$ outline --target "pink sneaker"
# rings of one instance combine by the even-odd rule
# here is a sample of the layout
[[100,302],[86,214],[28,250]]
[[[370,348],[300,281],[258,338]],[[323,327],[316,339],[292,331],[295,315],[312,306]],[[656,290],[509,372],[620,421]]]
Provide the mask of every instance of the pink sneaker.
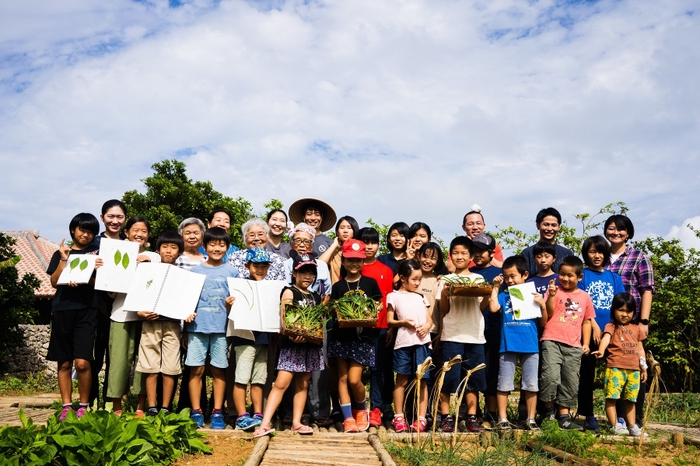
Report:
[[87,408],[82,406],[77,410],[76,415],[79,419],[83,417],[87,412]]
[[427,422],[425,418],[419,418],[418,420],[414,421],[414,422],[411,426],[411,430],[419,433],[421,432],[425,432],[427,428]]
[[64,406],[61,414],[59,418],[59,421],[64,421],[66,418],[69,412],[73,412],[72,406]]
[[408,431],[408,426],[405,421],[404,416],[400,415],[395,415],[392,423],[394,428],[397,433],[402,433]]

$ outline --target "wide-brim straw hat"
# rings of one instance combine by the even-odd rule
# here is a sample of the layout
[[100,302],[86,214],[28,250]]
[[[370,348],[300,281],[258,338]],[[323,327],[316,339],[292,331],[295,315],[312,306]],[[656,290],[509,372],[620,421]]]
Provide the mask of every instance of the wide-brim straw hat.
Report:
[[333,208],[327,203],[321,200],[314,198],[303,198],[296,201],[290,205],[288,213],[290,218],[294,224],[303,223],[307,204],[314,203],[320,206],[323,211],[322,216],[322,221],[319,230],[323,232],[330,230],[333,228],[337,220],[337,216]]

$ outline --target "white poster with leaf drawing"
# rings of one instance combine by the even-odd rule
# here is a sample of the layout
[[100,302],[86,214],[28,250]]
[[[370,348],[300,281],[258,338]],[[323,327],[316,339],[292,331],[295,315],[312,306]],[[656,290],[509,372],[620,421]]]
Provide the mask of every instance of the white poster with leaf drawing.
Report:
[[70,282],[74,282],[78,284],[87,284],[90,280],[95,267],[95,262],[98,256],[91,254],[70,254],[67,260],[64,268],[57,282],[58,285],[65,285]]
[[137,258],[139,253],[139,244],[135,242],[102,238],[100,244],[100,248],[99,257],[103,258],[104,265],[98,269],[96,274],[95,289],[120,293],[127,293],[136,269]]
[[252,331],[277,333],[280,329],[280,297],[282,290],[287,284],[283,281],[271,280],[256,281],[237,278],[228,278],[229,294],[235,298],[229,317],[229,323],[227,331],[227,335],[237,336],[249,339],[254,339]]
[[534,302],[534,300],[536,289],[533,281],[518,285],[514,285],[508,288],[508,292],[509,292],[515,320],[522,320],[533,319],[542,317],[540,306]]

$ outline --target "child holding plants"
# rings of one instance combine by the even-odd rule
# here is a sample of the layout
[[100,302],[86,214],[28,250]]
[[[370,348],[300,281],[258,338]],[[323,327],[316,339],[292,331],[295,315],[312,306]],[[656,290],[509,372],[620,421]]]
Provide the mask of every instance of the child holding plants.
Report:
[[[135,378],[137,374],[144,374],[146,378],[146,397],[148,405],[147,416],[155,416],[159,413],[158,402],[158,377],[162,375],[162,395],[160,411],[169,413],[177,379],[181,372],[180,358],[181,330],[181,322],[149,311],[138,311],[138,316],[144,319],[142,323]],[[176,260],[184,250],[184,243],[182,237],[173,231],[166,231],[157,238],[156,249],[162,263],[174,266]],[[191,322],[196,315],[191,314],[185,322]]]
[[[611,321],[606,324],[598,350],[592,353],[598,358],[603,358],[607,348],[605,380],[606,414],[611,427],[611,432],[618,435],[630,435],[634,437],[641,437],[643,430],[636,424],[635,411],[635,405],[641,383],[645,382],[647,378],[647,365],[640,333],[639,326],[632,323],[636,308],[636,303],[633,297],[627,293],[618,293],[613,299],[611,306]],[[616,404],[619,399],[623,399],[625,411],[624,415],[628,428],[619,421]]]
[[[109,341],[109,357],[110,361],[108,377],[107,397],[113,401],[113,410],[116,415],[122,415],[122,398],[129,392],[129,379],[132,365],[137,357],[142,330],[142,318],[137,313],[124,311],[123,308],[127,293],[109,293],[115,299],[112,308]],[[125,223],[124,231],[127,241],[139,243],[139,255],[136,259],[137,263],[146,262],[160,262],[160,257],[157,253],[145,251],[145,247],[150,231],[150,224],[144,217],[136,216],[131,218]],[[146,401],[146,392],[145,381],[142,377],[142,373],[135,371],[133,382],[133,390],[138,396],[136,417],[143,417]]]
[[[311,372],[324,370],[325,366],[321,344],[308,342],[303,336],[283,336],[278,345],[280,349],[277,368],[278,374],[268,397],[263,418],[261,424],[254,433],[253,438],[268,435],[275,431],[270,426],[273,415],[282,401],[283,395],[294,380],[294,387],[292,426],[293,431],[302,435],[313,435],[313,429],[300,423],[306,402]],[[318,316],[322,297],[309,289],[316,278],[316,261],[311,254],[298,254],[293,251],[289,253],[293,260],[292,286],[284,288],[281,295],[281,323],[284,328],[288,327],[286,312],[294,313],[294,318],[306,327],[312,326],[322,331],[324,323],[322,316]],[[314,314],[316,318],[313,322],[306,322],[309,318],[309,314]]]
[[396,222],[390,226],[386,238],[386,243],[389,253],[379,256],[377,259],[385,265],[389,267],[394,275],[397,273],[399,262],[406,258],[407,238],[409,227],[405,222]]
[[[617,273],[605,269],[610,259],[610,250],[608,241],[601,235],[588,238],[583,243],[581,253],[586,267],[583,271],[583,279],[578,283],[578,287],[585,291],[590,295],[596,314],[595,319],[591,319],[592,333],[590,345],[592,351],[597,349],[602,336],[602,330],[610,321],[611,313],[610,308],[614,296],[625,291],[622,279]],[[584,429],[599,432],[600,428],[594,415],[593,406],[593,393],[597,358],[593,354],[582,356],[581,364],[578,395],[578,414],[585,416]]]
[[[333,318],[333,330],[329,333],[327,352],[329,358],[334,358],[338,376],[338,391],[340,407],[344,420],[344,431],[348,433],[363,431],[369,429],[369,411],[367,407],[365,386],[362,381],[362,373],[365,366],[372,368],[375,364],[375,354],[374,339],[377,329],[362,327],[340,328],[338,318]],[[367,305],[376,306],[372,313],[375,317],[381,309],[382,293],[375,279],[363,276],[362,271],[366,255],[366,245],[357,239],[348,239],[343,243],[342,254],[342,263],[347,273],[346,277],[334,284],[331,293],[331,301],[347,301],[350,297],[356,305],[349,303],[344,307],[350,307],[350,314],[343,317],[348,320],[360,320],[365,318],[361,313]],[[372,300],[354,299],[359,296]],[[337,314],[341,316],[341,309],[337,307]],[[352,315],[355,311],[359,315]]]
[[[270,332],[253,332],[254,341],[234,336],[233,343],[236,363],[233,393],[233,400],[238,417],[235,422],[238,429],[246,431],[254,428],[262,424],[263,389],[267,379],[268,349]],[[249,273],[249,280],[260,281],[265,280],[271,264],[270,254],[266,248],[257,247],[247,250],[245,258],[245,266]],[[253,416],[247,411],[246,402],[246,390],[250,382],[250,395],[253,407]]]
[[[52,285],[56,290],[55,296],[52,302],[51,323],[51,332],[47,360],[57,362],[58,381],[63,407],[59,420],[63,421],[72,410],[72,384],[71,373],[74,366],[78,375],[79,408],[75,414],[80,418],[85,414],[89,405],[89,400],[92,377],[90,363],[93,359],[93,346],[97,324],[97,296],[94,289],[94,275],[90,283],[77,285],[74,281],[64,285],[57,285],[58,280],[70,257],[86,254],[96,255],[99,248],[91,244],[99,229],[98,219],[89,213],[79,213],[70,221],[69,230],[73,243],[70,247],[65,245],[65,238],[61,241],[59,248],[53,255],[47,269]],[[95,265],[96,269],[102,265],[102,260],[97,258]]]
[[528,275],[526,260],[520,255],[507,258],[502,264],[502,274],[494,278],[492,293],[489,302],[489,309],[492,314],[499,315],[502,322],[499,355],[497,387],[497,427],[502,430],[511,430],[511,426],[507,418],[508,394],[513,390],[517,362],[520,358],[521,370],[521,393],[527,409],[527,417],[524,423],[525,428],[529,430],[540,430],[535,421],[538,385],[539,345],[538,327],[546,318],[545,302],[539,293],[533,293],[535,302],[542,311],[543,318],[515,320],[510,295],[507,290],[499,294],[499,287],[504,283],[508,287],[525,283]]
[[205,363],[209,355],[213,380],[213,392],[214,404],[210,420],[212,429],[225,429],[226,425],[224,421],[222,409],[226,389],[225,370],[228,366],[228,348],[226,333],[229,312],[233,303],[233,298],[229,293],[227,277],[239,277],[238,271],[232,266],[226,263],[223,259],[230,246],[228,232],[218,227],[212,227],[204,233],[203,242],[207,255],[206,261],[191,268],[191,272],[202,274],[206,277],[196,309],[196,316],[193,322],[187,323],[187,353],[185,365],[190,367],[189,390],[192,409],[191,417],[201,428],[205,420],[201,408],[201,389]]
[[[403,411],[405,390],[412,375],[416,374],[417,369],[430,355],[430,330],[432,326],[432,320],[430,310],[430,303],[418,291],[422,278],[421,265],[415,260],[407,260],[400,263],[398,271],[399,281],[396,286],[397,290],[387,295],[387,321],[390,326],[397,327],[396,339],[394,346],[393,368],[397,375],[394,391],[395,414],[393,421],[393,425],[396,432],[404,432],[408,430]],[[410,427],[417,432],[424,432],[427,427],[426,416],[428,401],[428,391],[427,380],[431,377],[428,370],[422,377],[427,383],[421,384],[419,396],[419,416]]]

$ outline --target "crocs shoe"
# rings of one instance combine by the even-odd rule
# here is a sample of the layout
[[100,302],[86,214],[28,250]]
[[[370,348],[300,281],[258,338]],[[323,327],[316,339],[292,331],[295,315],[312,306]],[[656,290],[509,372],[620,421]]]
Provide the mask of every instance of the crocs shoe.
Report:
[[69,406],[64,406],[60,416],[59,419],[59,421],[64,421],[66,418],[69,412],[73,412],[73,410],[72,406],[68,405]]
[[201,411],[197,410],[198,411],[192,411],[190,417],[191,421],[192,420],[197,423],[198,428],[202,428],[204,423],[204,417]]
[[370,411],[369,418],[369,425],[372,427],[378,427],[383,424],[382,423],[382,414],[380,409],[378,408],[374,408],[374,409]]
[[359,432],[365,431],[369,428],[370,424],[369,419],[369,409],[363,409],[361,410],[353,410],[352,413],[356,423]]
[[76,412],[76,415],[78,419],[82,418],[87,412],[87,407],[83,406],[80,406]]
[[222,430],[226,428],[226,423],[225,423],[223,415],[221,411],[218,411],[211,414],[210,419],[210,428],[213,429]]
[[344,432],[347,433],[358,433],[359,431],[357,424],[354,418],[347,418],[343,423]]

